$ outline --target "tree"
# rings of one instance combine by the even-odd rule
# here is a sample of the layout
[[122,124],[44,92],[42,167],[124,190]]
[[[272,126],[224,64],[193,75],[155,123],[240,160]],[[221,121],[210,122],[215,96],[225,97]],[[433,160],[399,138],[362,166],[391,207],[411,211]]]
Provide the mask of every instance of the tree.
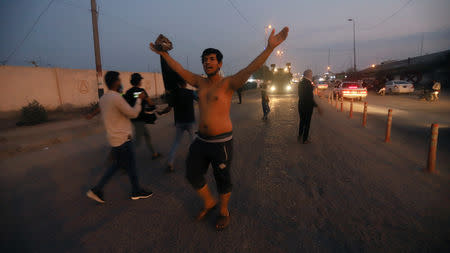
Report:
[[253,73],[253,77],[256,79],[267,80],[272,80],[273,78],[272,72],[267,65],[262,65],[258,70]]

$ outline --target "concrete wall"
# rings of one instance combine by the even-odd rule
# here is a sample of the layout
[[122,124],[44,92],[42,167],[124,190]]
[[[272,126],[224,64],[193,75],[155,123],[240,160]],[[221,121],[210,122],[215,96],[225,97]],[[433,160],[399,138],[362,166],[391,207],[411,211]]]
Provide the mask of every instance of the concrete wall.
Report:
[[[81,107],[89,105],[90,103],[98,101],[96,77],[95,70],[68,69],[15,66],[0,66],[0,112],[6,112],[19,110],[30,102],[36,100],[40,103],[47,109],[51,110],[66,106]],[[140,72],[144,79],[142,86],[151,97],[158,96],[164,93],[164,87],[161,73],[152,73]],[[132,72],[123,72],[119,71],[125,90],[131,86],[129,82]],[[104,85],[105,91],[107,90],[106,85]],[[106,70],[102,72],[105,74]]]

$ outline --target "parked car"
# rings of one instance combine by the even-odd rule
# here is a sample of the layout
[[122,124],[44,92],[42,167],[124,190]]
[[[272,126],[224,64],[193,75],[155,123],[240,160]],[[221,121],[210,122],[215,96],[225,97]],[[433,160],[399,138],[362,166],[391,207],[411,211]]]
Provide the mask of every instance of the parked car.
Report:
[[399,93],[413,93],[414,91],[414,85],[411,83],[406,81],[400,80],[393,80],[386,82],[385,87],[385,89],[387,94]]

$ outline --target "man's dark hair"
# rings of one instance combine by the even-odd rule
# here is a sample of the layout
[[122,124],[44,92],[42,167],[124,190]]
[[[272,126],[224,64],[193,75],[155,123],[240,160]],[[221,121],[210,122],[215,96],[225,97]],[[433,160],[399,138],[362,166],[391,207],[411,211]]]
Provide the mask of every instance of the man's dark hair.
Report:
[[222,62],[223,56],[221,52],[217,49],[213,48],[208,48],[204,50],[201,57],[202,61],[203,64],[204,60],[204,57],[211,54],[215,54],[218,61],[220,63]]
[[143,78],[139,73],[134,73],[131,75],[131,79],[130,82],[133,86],[137,86]]
[[105,75],[104,79],[106,84],[108,88],[108,89],[112,89],[112,87],[117,80],[119,80],[119,77],[120,73],[115,71],[108,71]]

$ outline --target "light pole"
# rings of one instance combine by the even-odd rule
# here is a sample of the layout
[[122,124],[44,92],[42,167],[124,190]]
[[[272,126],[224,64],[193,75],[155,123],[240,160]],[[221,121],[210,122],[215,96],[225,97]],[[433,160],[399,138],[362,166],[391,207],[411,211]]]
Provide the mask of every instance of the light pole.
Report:
[[[268,25],[264,27],[265,31],[265,35],[264,44],[266,48],[268,41],[267,43],[267,38],[269,30],[272,29],[272,25]],[[266,62],[264,62],[263,67],[263,77],[265,83],[266,81],[266,72],[264,67]]]
[[273,28],[272,25],[268,25],[266,26],[265,27],[265,38],[264,42],[265,46],[267,42],[267,38],[269,30],[271,30]]
[[356,47],[355,32],[355,20],[353,17],[352,19],[348,19],[348,21],[352,21],[353,23],[353,43],[354,59],[354,72],[356,72]]

